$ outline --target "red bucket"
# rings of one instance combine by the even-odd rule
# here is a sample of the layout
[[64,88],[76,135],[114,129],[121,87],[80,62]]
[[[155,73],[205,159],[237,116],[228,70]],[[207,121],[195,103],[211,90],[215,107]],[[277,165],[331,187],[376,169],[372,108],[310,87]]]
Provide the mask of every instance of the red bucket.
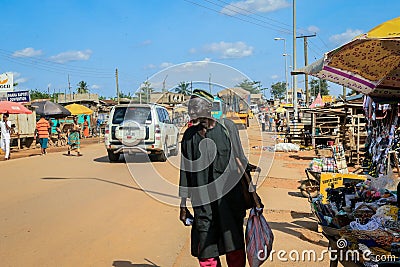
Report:
[[334,145],[334,141],[328,141],[327,144],[329,146],[333,146]]

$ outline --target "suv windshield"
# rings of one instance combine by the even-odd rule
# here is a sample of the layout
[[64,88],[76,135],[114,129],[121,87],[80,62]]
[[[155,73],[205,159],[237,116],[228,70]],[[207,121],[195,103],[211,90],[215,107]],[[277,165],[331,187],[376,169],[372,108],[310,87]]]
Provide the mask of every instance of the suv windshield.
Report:
[[112,122],[114,124],[119,124],[123,122],[125,120],[133,120],[139,123],[140,124],[145,124],[146,119],[147,120],[152,120],[150,109],[150,107],[117,107],[115,110]]

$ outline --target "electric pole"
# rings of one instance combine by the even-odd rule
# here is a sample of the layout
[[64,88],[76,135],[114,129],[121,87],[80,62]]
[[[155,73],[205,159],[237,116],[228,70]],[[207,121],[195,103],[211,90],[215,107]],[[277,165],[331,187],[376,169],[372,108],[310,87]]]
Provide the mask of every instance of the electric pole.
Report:
[[[308,37],[314,37],[317,35],[315,34],[312,35],[302,36],[295,37],[298,38],[303,38],[304,44],[304,56],[305,66],[309,65],[308,64]],[[309,89],[308,78],[308,74],[305,74],[305,86],[306,102],[307,107],[309,103]]]
[[71,91],[70,78],[69,73],[68,76],[68,83],[69,93],[71,96]]
[[[293,0],[293,70],[295,70],[297,69],[296,62],[296,0]],[[293,97],[294,117],[294,121],[295,123],[298,122],[298,109],[297,90],[297,75],[294,75],[293,80]]]
[[116,67],[116,74],[115,72],[116,80],[116,85],[117,99],[117,103],[120,104],[120,95],[119,91],[118,76],[118,70]]

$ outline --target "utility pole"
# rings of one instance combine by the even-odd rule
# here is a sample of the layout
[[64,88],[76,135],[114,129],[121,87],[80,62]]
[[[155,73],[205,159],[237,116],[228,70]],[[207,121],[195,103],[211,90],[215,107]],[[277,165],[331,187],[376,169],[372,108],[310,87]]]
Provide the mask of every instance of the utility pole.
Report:
[[[296,62],[296,0],[293,0],[293,70],[295,70],[297,69]],[[293,96],[294,116],[294,122],[298,122],[298,115],[297,86],[297,75],[294,75],[293,82]]]
[[342,91],[343,96],[343,100],[346,102],[346,88],[343,84],[343,93]]
[[70,78],[69,74],[68,73],[68,83],[69,93],[71,97],[71,91]]
[[286,52],[286,39],[284,38],[276,37],[278,38],[274,38],[274,40],[282,40],[284,43],[284,51],[283,55],[285,59],[285,91],[286,89],[285,98],[285,102],[288,103],[288,98],[289,100],[288,93],[289,88],[288,77],[287,59],[288,54]]
[[[303,38],[304,44],[304,56],[305,66],[309,65],[308,64],[308,37],[314,37],[317,35],[315,34],[312,35],[302,36],[295,37],[298,38]],[[309,91],[308,78],[308,74],[305,74],[305,84],[306,102],[307,107],[309,103]]]
[[117,99],[117,103],[120,104],[120,94],[119,90],[118,77],[118,70],[116,67],[116,74],[115,72],[116,80],[116,85]]

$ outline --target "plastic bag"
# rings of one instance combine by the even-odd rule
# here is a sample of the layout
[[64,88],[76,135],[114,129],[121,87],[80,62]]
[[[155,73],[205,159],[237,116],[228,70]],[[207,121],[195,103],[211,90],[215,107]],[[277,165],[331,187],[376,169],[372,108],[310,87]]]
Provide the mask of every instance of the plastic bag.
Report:
[[250,267],[258,267],[267,260],[271,252],[274,239],[274,236],[271,229],[263,215],[256,211],[256,208],[251,209],[247,223],[245,236],[246,242],[246,252],[249,264]]

